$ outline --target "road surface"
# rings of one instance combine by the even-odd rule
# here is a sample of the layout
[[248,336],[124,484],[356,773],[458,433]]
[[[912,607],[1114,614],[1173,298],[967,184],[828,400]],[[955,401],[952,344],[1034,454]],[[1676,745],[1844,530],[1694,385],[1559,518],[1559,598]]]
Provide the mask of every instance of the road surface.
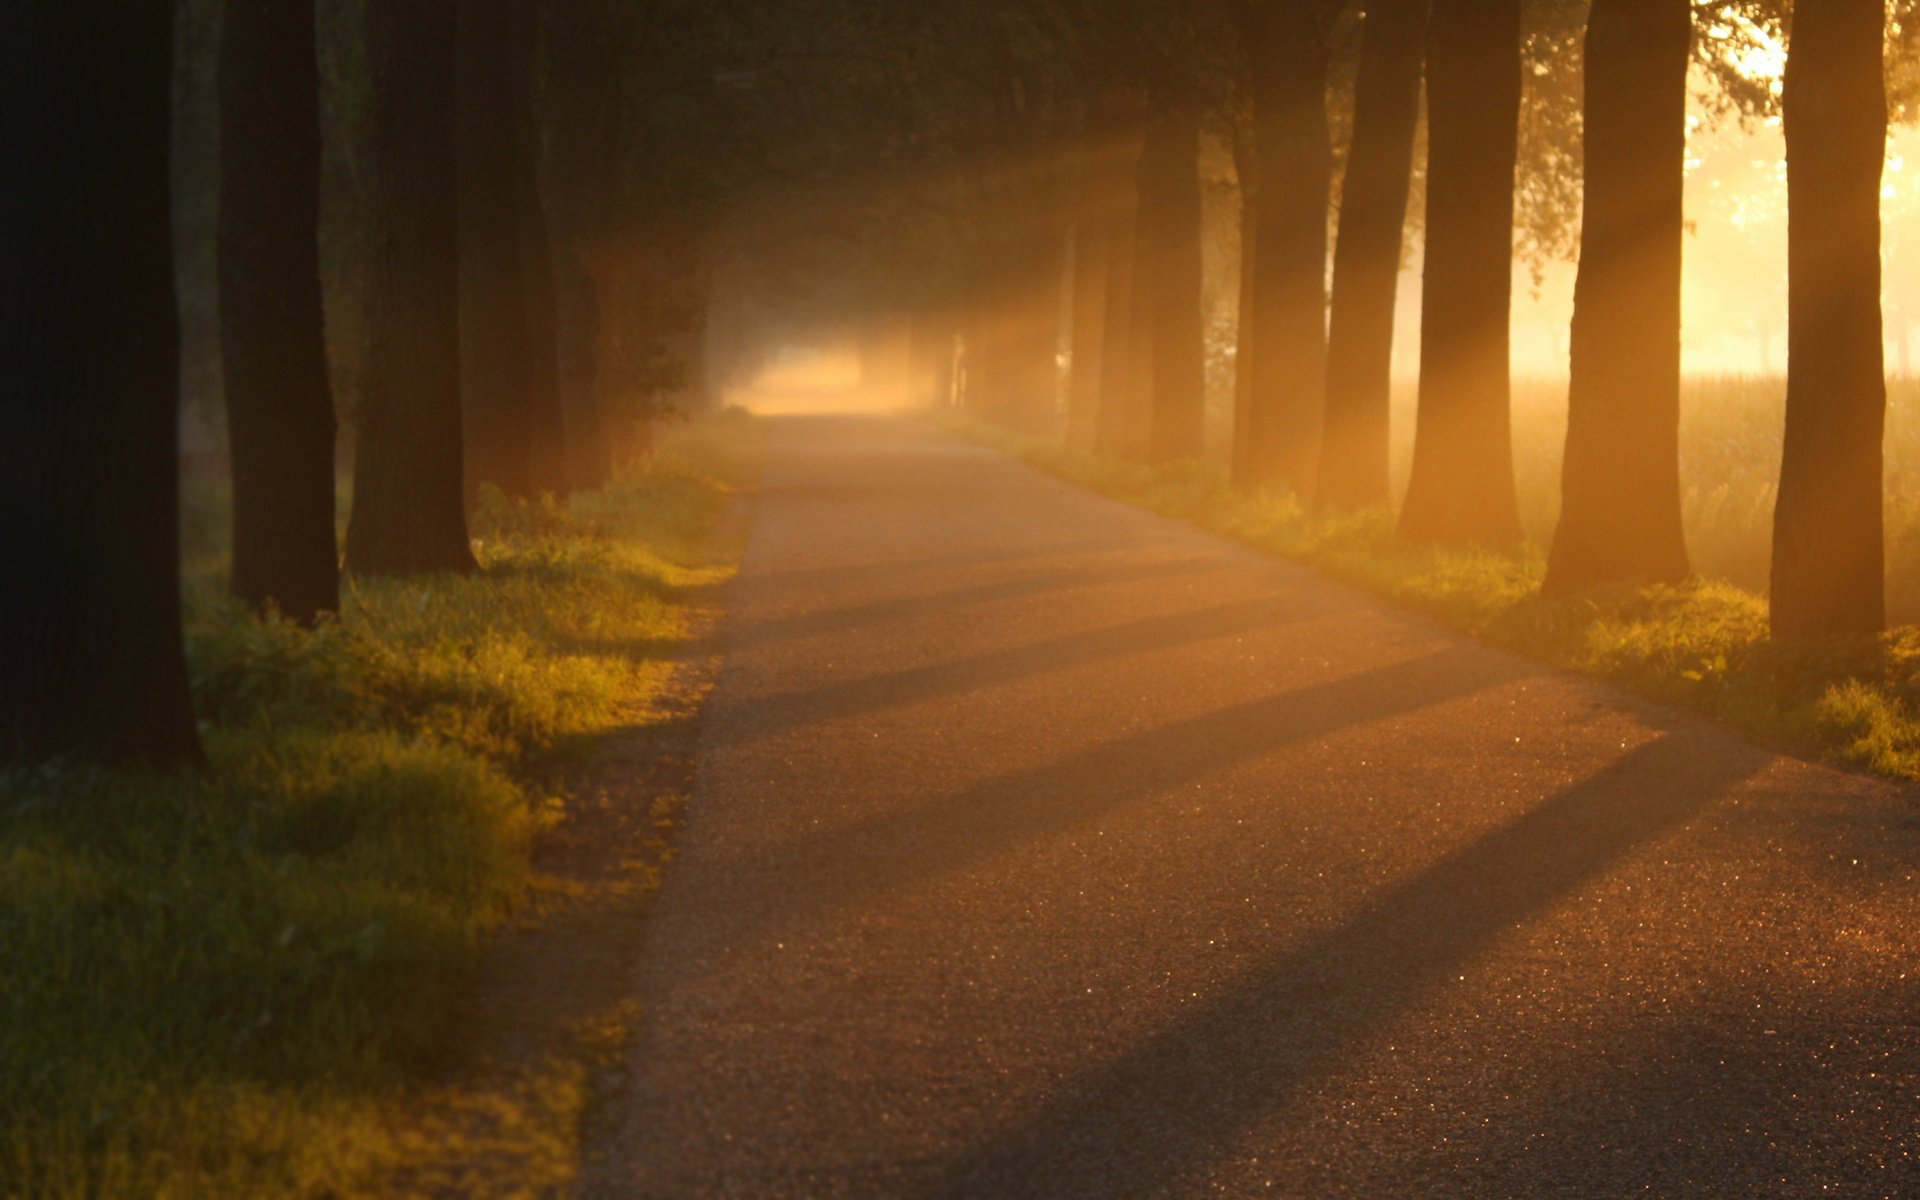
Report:
[[1920,1197],[1920,810],[1910,789],[1776,755],[1715,726],[1480,645],[1288,564],[1050,479],[1018,462],[906,420],[836,416],[775,421],[752,544],[729,600],[726,665],[707,712],[696,795],[650,929],[638,993],[646,1015],[627,1086],[590,1149],[585,1194],[610,1197]]

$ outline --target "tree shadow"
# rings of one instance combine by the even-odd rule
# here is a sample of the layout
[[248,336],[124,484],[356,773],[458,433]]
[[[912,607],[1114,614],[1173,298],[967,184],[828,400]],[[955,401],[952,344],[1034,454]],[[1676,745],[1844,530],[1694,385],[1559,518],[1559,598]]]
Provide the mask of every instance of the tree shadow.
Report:
[[709,931],[714,953],[746,936],[783,940],[842,911],[971,867],[1293,744],[1439,704],[1537,673],[1529,665],[1467,645],[1457,645],[1425,655],[1247,702],[1094,745],[1047,765],[989,778],[976,785],[857,822],[802,834],[718,867],[710,877],[724,881],[777,862],[782,872],[809,882],[805,893],[784,895],[777,911],[755,913],[714,900],[726,912]]
[[1598,1031],[1602,1045],[1576,1044],[1545,1050],[1531,1066],[1513,1119],[1460,1124],[1447,1150],[1454,1163],[1434,1163],[1430,1175],[1471,1162],[1475,1195],[1913,1196],[1920,1195],[1920,1126],[1920,1052],[1913,1025],[1920,982],[1899,978],[1891,965],[1875,981],[1805,987],[1775,974],[1748,989],[1726,981],[1675,1011],[1641,1014]]
[[791,616],[743,621],[735,625],[727,637],[731,645],[757,644],[821,633],[844,634],[851,629],[949,609],[1056,592],[1076,591],[1095,587],[1227,569],[1229,564],[1200,557],[1188,556],[1160,561],[1121,563],[1103,567],[1074,566],[1058,570],[993,580],[944,591],[911,593],[839,608],[807,610]]
[[938,1196],[1160,1196],[1228,1154],[1251,1127],[1284,1109],[1301,1091],[1336,1073],[1369,1034],[1422,1001],[1445,977],[1503,934],[1566,897],[1643,844],[1688,822],[1771,760],[1765,752],[1717,738],[1669,732],[1544,801],[1520,818],[1449,854],[1340,924],[1245,972],[1221,993],[1197,1001],[1123,1057],[1063,1082],[1039,1110],[975,1149],[930,1192]]
[[958,695],[1097,662],[1233,637],[1256,630],[1267,631],[1329,612],[1332,607],[1316,601],[1303,604],[1295,597],[1277,595],[1159,615],[1125,623],[1075,632],[1039,643],[1024,643],[952,660],[884,672],[807,689],[763,696],[729,705],[727,724],[709,734],[715,745],[758,741],[798,726],[911,705],[939,697]]

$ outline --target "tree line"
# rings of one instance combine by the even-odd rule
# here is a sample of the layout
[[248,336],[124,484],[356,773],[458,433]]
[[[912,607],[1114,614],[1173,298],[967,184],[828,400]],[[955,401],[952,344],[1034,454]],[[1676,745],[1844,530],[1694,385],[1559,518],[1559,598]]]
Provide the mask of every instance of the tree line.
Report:
[[[1788,641],[1873,634],[1884,627],[1881,448],[1885,403],[1880,296],[1880,187],[1889,115],[1889,48],[1904,97],[1911,6],[1872,0],[1696,2],[1692,0],[1302,0],[1193,2],[1170,6],[1065,6],[1077,73],[1050,114],[1057,153],[1045,188],[1019,173],[990,182],[1018,197],[1017,216],[981,216],[973,268],[929,312],[954,314],[964,386],[939,389],[999,421],[1052,430],[1048,334],[1009,326],[1054,323],[1053,274],[1035,296],[1027,274],[1062,240],[1071,247],[1071,370],[1063,429],[1071,442],[1142,463],[1194,455],[1203,416],[1199,127],[1230,144],[1244,205],[1231,467],[1240,487],[1289,491],[1324,509],[1388,504],[1388,410],[1396,292],[1410,227],[1424,243],[1414,459],[1397,526],[1405,541],[1506,547],[1521,541],[1510,428],[1509,325],[1517,244],[1565,234],[1578,250],[1562,514],[1548,557],[1545,589],[1553,594],[1610,584],[1678,583],[1689,575],[1678,464],[1684,192],[1690,89],[1710,79],[1715,105],[1735,116],[1777,111],[1785,126],[1790,207],[1789,378],[1771,584],[1773,632]],[[1553,78],[1572,94],[1571,123],[1529,147],[1528,123],[1554,119]],[[1751,71],[1753,50],[1786,46],[1783,86]],[[1553,175],[1578,177],[1577,193],[1557,195]]]
[[[232,487],[232,593],[255,610],[312,625],[339,608],[341,569],[364,575],[476,569],[467,523],[482,488],[525,499],[599,486],[609,478],[621,433],[599,311],[622,286],[606,252],[619,211],[641,189],[620,178],[638,86],[655,65],[623,5],[559,0],[278,0],[219,4],[214,56],[220,170],[216,186],[219,352]],[[0,253],[6,265],[0,352],[12,393],[4,419],[8,582],[0,594],[6,684],[0,707],[0,756],[11,759],[200,761],[182,641],[178,526],[180,318],[170,213],[177,4],[146,0],[132,5],[14,5],[0,22],[7,87],[0,136],[11,164]],[[347,120],[324,118],[322,25],[348,29],[357,69],[348,83],[368,118],[353,152],[364,157],[364,235],[357,262],[365,326],[352,419],[352,508],[343,543],[336,533],[337,409],[328,347],[320,238],[323,143],[356,137]]]
[[[705,393],[710,362],[749,372],[786,338],[834,323],[895,330],[913,384],[999,420],[1142,463],[1190,458],[1201,450],[1208,356],[1202,299],[1212,182],[1230,173],[1241,208],[1232,464],[1235,481],[1339,511],[1387,504],[1388,397],[1400,266],[1413,237],[1424,246],[1415,459],[1398,526],[1409,542],[1509,544],[1519,540],[1509,420],[1508,324],[1516,253],[1578,249],[1563,515],[1549,555],[1548,590],[1685,578],[1677,458],[1683,197],[1689,80],[1710,79],[1721,110],[1784,117],[1791,206],[1790,371],[1772,586],[1777,636],[1867,635],[1882,626],[1879,178],[1889,114],[1907,107],[1911,0],[1534,0],[963,0],[925,7],[846,0],[500,0],[293,0],[223,5],[217,48],[219,326],[234,497],[233,590],[246,604],[311,623],[338,606],[340,573],[475,570],[467,521],[482,487],[525,498],[600,485],[643,426],[618,417],[633,379]],[[0,351],[17,397],[3,417],[9,584],[0,594],[7,756],[190,761],[198,756],[181,646],[177,514],[178,311],[167,217],[175,4],[15,6],[5,17],[6,279]],[[324,150],[349,137],[363,158],[358,300],[365,334],[348,405],[327,345],[329,263],[317,244]],[[364,129],[325,115],[329,63],[315,26],[349,32]],[[335,536],[337,418],[346,413],[352,448],[352,508],[343,545]],[[1788,47],[1780,93],[1746,67],[1755,45]]]

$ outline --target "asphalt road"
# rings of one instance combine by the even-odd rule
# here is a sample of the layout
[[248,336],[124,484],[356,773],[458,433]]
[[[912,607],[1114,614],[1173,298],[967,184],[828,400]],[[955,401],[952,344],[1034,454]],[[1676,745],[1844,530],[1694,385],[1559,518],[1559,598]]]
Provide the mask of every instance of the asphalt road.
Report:
[[627,1087],[591,1150],[584,1192],[603,1197],[1920,1197],[1920,812],[1914,791],[1773,754],[1715,726],[1477,644],[1287,564],[1046,478],[1025,465],[902,419],[842,417],[776,421],[751,549],[730,594],[726,664],[706,717],[697,788],[635,983],[646,1014]]

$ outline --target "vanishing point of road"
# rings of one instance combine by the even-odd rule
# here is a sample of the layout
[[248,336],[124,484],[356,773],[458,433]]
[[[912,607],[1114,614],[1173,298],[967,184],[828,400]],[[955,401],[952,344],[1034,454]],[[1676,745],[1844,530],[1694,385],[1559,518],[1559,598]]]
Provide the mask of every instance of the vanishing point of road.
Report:
[[1018,462],[905,419],[776,419],[750,549],[730,593],[725,666],[705,719],[698,785],[651,926],[637,991],[645,1013],[628,1083],[589,1154],[590,1197],[1920,1197],[1920,813],[1914,790],[1778,755],[1719,727],[1475,643],[1289,564],[1055,481]]

